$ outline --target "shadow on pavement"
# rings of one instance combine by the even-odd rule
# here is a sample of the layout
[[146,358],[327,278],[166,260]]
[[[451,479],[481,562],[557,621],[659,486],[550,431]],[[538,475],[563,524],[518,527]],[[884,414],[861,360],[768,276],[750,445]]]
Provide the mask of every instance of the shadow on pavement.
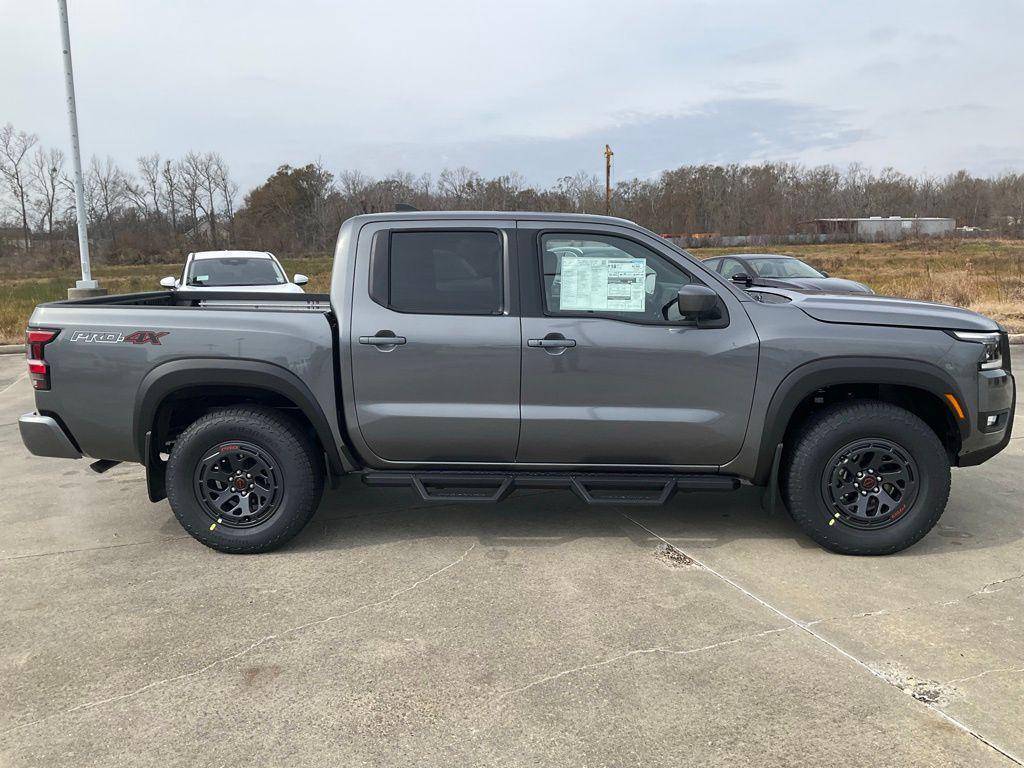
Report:
[[[520,491],[501,504],[459,504],[422,502],[411,490],[368,488],[356,476],[344,478],[340,489],[326,492],[317,515],[289,549],[300,550],[338,549],[427,538],[475,536],[481,544],[494,547],[555,547],[568,542],[595,537],[616,537],[630,540],[639,547],[649,548],[657,539],[625,518],[623,512],[685,549],[688,542],[697,550],[713,549],[741,540],[789,539],[803,548],[817,549],[817,545],[803,535],[781,507],[775,515],[766,513],[760,506],[761,489],[746,487],[731,493],[680,493],[664,507],[628,505],[588,507],[568,491]],[[1017,502],[1009,479],[1024,473],[1024,457],[1005,454],[991,464],[1008,482],[990,482],[977,469],[955,470],[950,504],[935,530],[899,557],[916,557],[1002,545],[1020,538],[1024,533],[1017,518]]]

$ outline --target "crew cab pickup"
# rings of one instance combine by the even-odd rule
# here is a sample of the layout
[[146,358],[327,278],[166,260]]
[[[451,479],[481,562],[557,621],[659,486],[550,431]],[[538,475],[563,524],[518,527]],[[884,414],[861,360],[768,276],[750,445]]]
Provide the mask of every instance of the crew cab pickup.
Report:
[[591,504],[662,504],[679,491],[729,491],[745,483],[763,487],[766,505],[782,504],[808,535],[825,547],[842,553],[885,554],[913,545],[935,525],[947,503],[951,467],[980,464],[1008,445],[1016,398],[1006,333],[993,321],[964,309],[871,295],[830,295],[727,280],[669,242],[628,221],[609,217],[531,213],[403,212],[353,217],[339,230],[330,295],[166,291],[57,302],[38,306],[31,317],[27,351],[37,410],[19,420],[24,443],[35,455],[93,459],[97,472],[121,461],[145,465],[151,502],[166,498],[182,526],[201,543],[226,552],[261,552],[282,544],[299,532],[316,510],[325,483],[355,472],[369,485],[408,486],[425,499],[442,503],[500,501],[519,488],[565,488]]

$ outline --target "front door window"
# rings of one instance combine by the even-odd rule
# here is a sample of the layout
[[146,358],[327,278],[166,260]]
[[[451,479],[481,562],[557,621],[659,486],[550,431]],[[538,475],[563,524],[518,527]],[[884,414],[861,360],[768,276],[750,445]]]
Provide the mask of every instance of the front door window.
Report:
[[685,318],[680,315],[673,302],[680,288],[693,281],[689,275],[645,246],[625,238],[592,234],[583,235],[552,233],[541,236],[543,268],[545,312],[551,316],[602,317],[646,324],[675,325],[695,322],[695,318]]

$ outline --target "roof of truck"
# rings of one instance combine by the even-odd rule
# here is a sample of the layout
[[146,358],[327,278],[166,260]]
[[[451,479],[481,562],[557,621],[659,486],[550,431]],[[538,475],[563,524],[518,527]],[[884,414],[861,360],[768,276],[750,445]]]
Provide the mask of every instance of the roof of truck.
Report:
[[370,221],[404,221],[421,219],[440,220],[494,219],[503,220],[511,219],[536,220],[569,221],[584,223],[598,223],[637,226],[634,222],[621,218],[601,215],[549,212],[511,211],[397,211],[385,213],[362,214],[352,218],[363,222]]

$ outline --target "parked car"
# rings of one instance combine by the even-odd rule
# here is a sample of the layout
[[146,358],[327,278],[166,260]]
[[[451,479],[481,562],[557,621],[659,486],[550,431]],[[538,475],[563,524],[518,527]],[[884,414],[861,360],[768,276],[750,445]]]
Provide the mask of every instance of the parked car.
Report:
[[308,283],[308,277],[297,273],[290,282],[283,268],[275,256],[268,252],[236,250],[224,250],[189,253],[181,277],[168,276],[161,279],[160,285],[167,288],[186,288],[192,291],[208,290],[222,292],[236,291],[255,292],[280,292],[303,293],[302,285]]
[[776,508],[779,498],[806,533],[829,550],[858,554],[889,554],[915,543],[936,524],[948,500],[951,465],[966,467],[986,461],[1008,445],[1016,400],[1007,335],[996,322],[966,309],[869,295],[829,294],[734,283],[651,231],[613,217],[538,213],[401,213],[355,216],[340,227],[330,294],[308,296],[303,303],[277,293],[224,307],[189,289],[42,304],[31,316],[27,342],[37,410],[20,418],[22,441],[37,456],[92,457],[98,473],[123,460],[144,464],[151,501],[166,498],[184,529],[205,545],[228,552],[261,552],[279,546],[300,531],[316,510],[325,480],[355,472],[370,486],[409,486],[425,500],[443,503],[501,501],[517,488],[569,488],[588,504],[662,504],[679,491],[730,491],[745,483],[764,487],[764,504]]
[[705,263],[727,278],[732,279],[744,274],[761,284],[803,290],[816,290],[828,292],[865,293],[872,294],[874,290],[863,284],[855,281],[833,277],[792,256],[772,254],[737,254],[706,259]]

